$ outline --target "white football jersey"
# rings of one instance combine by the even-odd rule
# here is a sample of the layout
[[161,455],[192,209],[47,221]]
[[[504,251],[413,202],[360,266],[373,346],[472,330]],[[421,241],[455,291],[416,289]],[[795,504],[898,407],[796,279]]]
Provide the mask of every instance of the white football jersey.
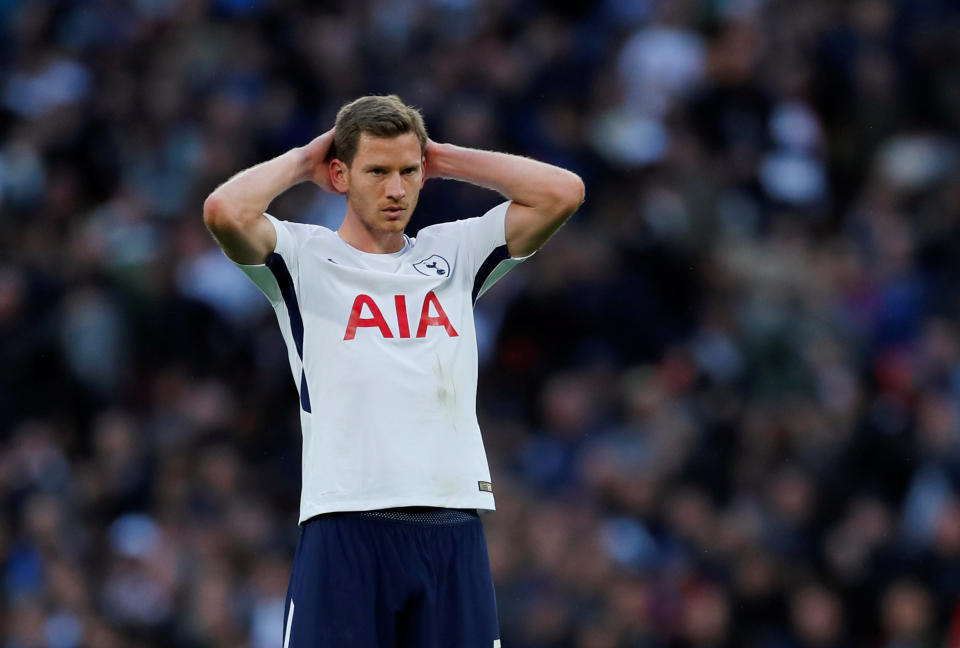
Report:
[[473,311],[474,300],[522,259],[510,259],[505,246],[505,215],[510,203],[506,201],[479,217],[434,225],[421,230],[416,238],[405,237],[405,248],[393,254],[370,254],[355,249],[327,227],[281,221],[267,214],[277,233],[276,249],[265,265],[238,265],[270,299],[286,343],[290,367],[299,391],[303,444],[300,522],[325,512],[377,509],[404,506],[495,509],[491,480],[476,414],[478,360]]

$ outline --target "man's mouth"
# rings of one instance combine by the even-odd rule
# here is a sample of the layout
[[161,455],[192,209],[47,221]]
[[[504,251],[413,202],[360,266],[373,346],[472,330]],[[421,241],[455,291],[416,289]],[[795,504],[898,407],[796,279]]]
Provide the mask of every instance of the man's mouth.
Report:
[[405,207],[395,206],[389,206],[391,207],[386,207],[381,210],[389,215],[394,216],[398,216],[405,211]]

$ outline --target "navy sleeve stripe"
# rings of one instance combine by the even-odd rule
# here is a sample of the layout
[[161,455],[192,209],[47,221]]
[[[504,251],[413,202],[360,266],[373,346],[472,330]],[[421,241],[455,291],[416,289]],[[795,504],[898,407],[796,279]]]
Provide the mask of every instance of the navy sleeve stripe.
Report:
[[[304,330],[302,317],[293,284],[292,278],[282,257],[276,253],[272,253],[266,264],[273,274],[279,286],[289,315],[291,330],[296,348],[302,364],[303,360],[303,342]],[[302,369],[300,385],[300,396],[302,409],[307,412],[311,412],[310,402],[304,368]]]
[[300,386],[300,399],[303,410],[309,413],[311,412],[311,407],[308,388],[304,369],[302,368]]
[[472,292],[472,302],[476,302],[482,287],[496,267],[502,262],[510,258],[507,245],[505,244],[495,248],[481,265],[476,275]]

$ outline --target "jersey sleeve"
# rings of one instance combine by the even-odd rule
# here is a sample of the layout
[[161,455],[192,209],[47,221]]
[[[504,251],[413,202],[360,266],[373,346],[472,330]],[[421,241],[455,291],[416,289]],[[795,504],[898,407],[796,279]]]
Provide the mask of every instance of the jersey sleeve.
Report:
[[279,220],[269,214],[264,214],[274,227],[277,237],[276,246],[267,263],[248,265],[233,262],[241,270],[256,284],[274,306],[284,301],[282,286],[292,284],[299,275],[299,254],[303,241],[308,237],[315,226]]
[[521,257],[511,257],[507,249],[505,228],[507,211],[512,202],[506,201],[492,208],[482,216],[458,221],[456,222],[460,230],[460,244],[466,252],[465,256],[470,266],[474,280],[473,299],[475,301],[509,271],[531,256]]

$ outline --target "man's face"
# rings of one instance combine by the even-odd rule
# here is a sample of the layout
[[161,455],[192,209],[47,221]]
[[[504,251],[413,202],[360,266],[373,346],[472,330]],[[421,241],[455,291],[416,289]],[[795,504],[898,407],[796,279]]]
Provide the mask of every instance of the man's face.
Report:
[[368,231],[379,233],[403,232],[417,204],[423,180],[422,154],[418,138],[413,132],[389,138],[373,136],[367,133],[361,133],[356,154],[350,166],[346,171],[348,205]]

